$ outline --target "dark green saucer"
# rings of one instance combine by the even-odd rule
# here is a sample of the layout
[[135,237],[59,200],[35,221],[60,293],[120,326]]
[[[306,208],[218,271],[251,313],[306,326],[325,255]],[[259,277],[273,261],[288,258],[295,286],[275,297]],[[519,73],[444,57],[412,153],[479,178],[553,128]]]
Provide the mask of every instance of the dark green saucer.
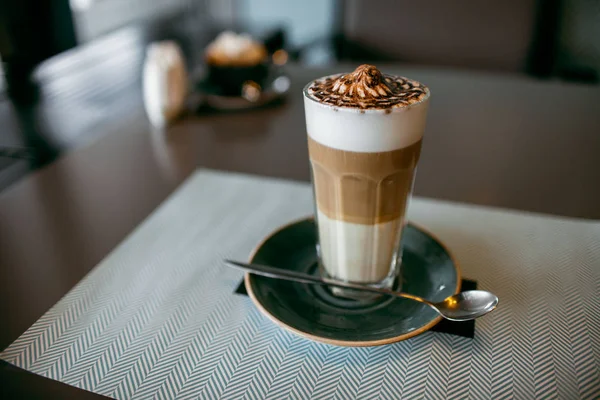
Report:
[[[407,299],[384,297],[368,302],[357,301],[333,296],[326,287],[291,282],[247,274],[245,282],[248,293],[260,311],[283,328],[309,339],[341,346],[373,346],[391,343],[412,337],[433,327],[442,318],[427,306]],[[406,228],[403,239],[402,291],[436,302],[460,291],[460,274],[458,266],[446,248],[428,233],[410,223]],[[316,231],[313,219],[304,219],[285,226],[274,232],[259,245],[251,257],[250,262],[317,274]]]

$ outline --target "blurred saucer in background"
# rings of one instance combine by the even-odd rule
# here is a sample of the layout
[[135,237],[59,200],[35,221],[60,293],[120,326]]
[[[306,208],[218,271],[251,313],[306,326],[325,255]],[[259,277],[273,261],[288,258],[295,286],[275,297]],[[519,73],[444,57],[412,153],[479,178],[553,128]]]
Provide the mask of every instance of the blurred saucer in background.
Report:
[[207,106],[214,109],[226,111],[243,110],[258,108],[275,102],[284,98],[289,91],[291,82],[289,77],[282,73],[277,73],[269,77],[263,81],[263,86],[253,81],[246,81],[242,86],[240,95],[236,96],[224,95],[219,87],[213,84],[207,79],[199,83],[198,89],[202,94],[202,105]]

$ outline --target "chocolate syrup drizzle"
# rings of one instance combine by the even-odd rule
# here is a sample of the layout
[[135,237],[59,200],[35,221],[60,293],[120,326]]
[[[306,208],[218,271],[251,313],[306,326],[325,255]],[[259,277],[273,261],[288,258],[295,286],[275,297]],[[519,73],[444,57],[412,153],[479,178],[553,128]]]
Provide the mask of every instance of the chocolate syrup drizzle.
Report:
[[332,77],[328,77],[321,81],[316,81],[308,89],[309,94],[322,103],[342,107],[365,109],[387,109],[395,107],[404,107],[418,102],[425,98],[428,92],[427,88],[418,82],[402,77],[383,75],[374,65],[360,65],[353,73]]

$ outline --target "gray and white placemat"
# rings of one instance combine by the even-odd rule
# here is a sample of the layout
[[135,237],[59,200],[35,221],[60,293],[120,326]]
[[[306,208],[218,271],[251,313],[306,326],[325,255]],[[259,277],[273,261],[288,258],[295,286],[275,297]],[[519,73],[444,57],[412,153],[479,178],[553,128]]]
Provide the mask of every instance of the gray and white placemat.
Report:
[[246,259],[255,245],[275,227],[312,212],[310,187],[304,184],[203,170],[196,173],[84,279],[0,355],[2,359],[27,370],[78,387],[115,398],[292,399],[422,399],[599,399],[600,391],[600,223],[415,199],[410,205],[410,218],[437,234],[457,256],[464,276],[478,281],[479,287],[499,294],[501,304],[495,312],[477,322],[474,339],[432,331],[398,344],[372,348],[344,348],[314,343],[285,332],[260,314],[247,297],[233,294],[243,275],[222,265],[222,258]]

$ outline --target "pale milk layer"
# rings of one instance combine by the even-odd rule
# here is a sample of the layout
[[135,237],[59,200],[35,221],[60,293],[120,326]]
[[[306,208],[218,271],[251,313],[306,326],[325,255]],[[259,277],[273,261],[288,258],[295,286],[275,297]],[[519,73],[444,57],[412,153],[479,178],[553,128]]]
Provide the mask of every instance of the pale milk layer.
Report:
[[304,100],[305,104],[307,131],[312,139],[326,146],[341,150],[368,153],[390,151],[403,148],[415,143],[423,137],[427,110],[429,102],[428,98],[419,103],[408,106],[389,109],[387,114],[382,110],[365,110],[342,108],[324,104],[305,96]]
[[317,209],[321,260],[325,269],[329,275],[337,279],[354,282],[371,283],[380,282],[388,276],[392,262],[397,253],[401,232],[402,219],[393,220],[389,222],[371,225],[350,223],[329,218]]

